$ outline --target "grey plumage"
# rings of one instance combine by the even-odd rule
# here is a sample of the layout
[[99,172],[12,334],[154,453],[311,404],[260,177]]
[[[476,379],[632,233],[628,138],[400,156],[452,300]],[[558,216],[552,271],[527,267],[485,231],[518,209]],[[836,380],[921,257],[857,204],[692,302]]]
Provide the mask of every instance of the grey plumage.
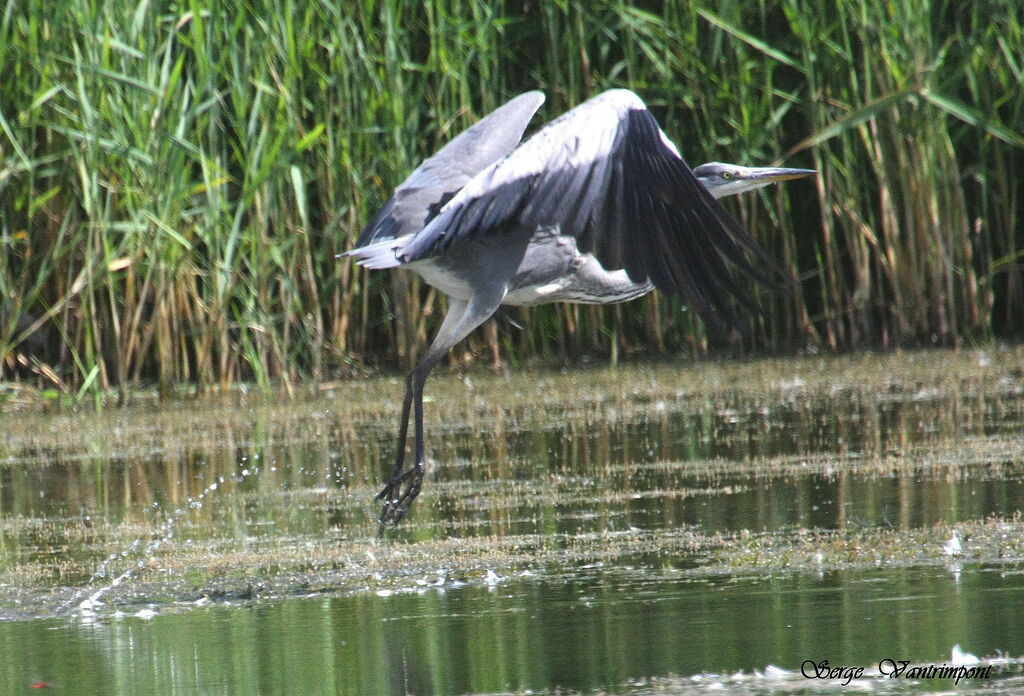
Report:
[[[408,376],[394,470],[379,498],[385,502],[380,529],[403,518],[421,488],[424,468],[422,390],[427,374],[448,350],[493,313],[500,304],[527,305],[558,301],[596,303],[620,302],[645,294],[655,287],[679,296],[711,324],[737,323],[732,304],[753,305],[732,278],[735,271],[768,283],[763,267],[773,266],[765,253],[716,199],[771,183],[811,174],[810,170],[742,167],[711,162],[692,172],[638,96],[626,90],[611,90],[595,97],[553,121],[520,146],[519,139],[544,97],[536,91],[519,96],[468,129],[417,168],[400,186],[364,230],[350,255],[367,268],[407,267],[452,298],[448,313],[423,359]],[[415,465],[403,473],[404,448],[410,411],[415,406]]]
[[430,158],[426,160],[403,181],[366,227],[355,243],[357,248],[382,240],[390,239],[419,231],[433,214],[482,170],[511,153],[518,144],[528,124],[546,97],[540,91],[531,91],[514,98],[455,137]]

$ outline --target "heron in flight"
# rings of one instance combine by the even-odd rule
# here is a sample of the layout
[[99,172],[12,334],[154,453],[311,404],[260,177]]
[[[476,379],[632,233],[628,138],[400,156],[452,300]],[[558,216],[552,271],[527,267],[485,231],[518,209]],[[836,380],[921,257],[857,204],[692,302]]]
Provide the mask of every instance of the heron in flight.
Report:
[[[503,305],[527,306],[553,302],[605,304],[631,300],[656,289],[679,296],[714,327],[736,322],[730,303],[751,304],[734,282],[731,268],[766,283],[770,281],[750,257],[772,266],[766,254],[716,199],[814,173],[812,169],[754,168],[712,162],[691,170],[638,96],[627,89],[606,91],[559,117],[520,145],[523,133],[545,96],[536,90],[516,97],[457,136],[404,180],[363,231],[349,255],[369,269],[407,267],[449,297],[448,311],[424,357],[407,376],[393,472],[377,499],[383,502],[379,529],[399,524],[422,488],[425,466],[422,388],[429,373],[448,351]],[[410,412],[414,417],[415,461],[409,469],[403,468]]]

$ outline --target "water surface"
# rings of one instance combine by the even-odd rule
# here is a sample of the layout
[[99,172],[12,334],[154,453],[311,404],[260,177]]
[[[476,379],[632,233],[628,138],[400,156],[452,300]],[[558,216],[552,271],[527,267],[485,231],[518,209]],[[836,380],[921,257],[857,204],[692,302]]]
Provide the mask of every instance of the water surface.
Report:
[[690,693],[717,687],[733,693],[842,691],[841,681],[804,678],[800,666],[809,661],[865,668],[858,686],[878,691],[942,692],[955,687],[950,680],[897,680],[876,675],[880,659],[950,664],[954,644],[996,666],[990,680],[963,681],[955,688],[1012,691],[1019,686],[1024,618],[1024,433],[1024,360],[1017,349],[719,363],[436,376],[427,391],[431,475],[409,521],[377,541],[373,497],[391,460],[400,381],[379,378],[335,385],[317,396],[284,405],[240,399],[113,414],[15,418],[0,451],[0,618],[0,689],[14,694],[42,684],[71,693],[556,693]]

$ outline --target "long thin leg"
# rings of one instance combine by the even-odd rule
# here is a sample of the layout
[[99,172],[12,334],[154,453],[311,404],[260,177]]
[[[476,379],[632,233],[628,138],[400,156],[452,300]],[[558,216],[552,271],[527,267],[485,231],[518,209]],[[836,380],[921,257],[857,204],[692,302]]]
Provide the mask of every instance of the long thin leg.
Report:
[[[469,302],[462,300],[450,300],[448,312],[432,343],[421,362],[407,376],[395,465],[388,483],[376,499],[385,502],[379,519],[380,533],[389,524],[393,526],[406,516],[412,503],[421,490],[425,467],[425,454],[423,412],[423,390],[426,379],[432,369],[452,347],[494,313],[504,295],[504,287],[497,291],[478,293]],[[415,463],[409,470],[402,471],[410,408],[413,408],[415,437]]]
[[[403,469],[409,419],[415,391],[414,382],[416,371],[423,367],[422,361],[414,371],[406,376],[402,410],[396,448],[395,463],[388,484],[400,479]],[[456,322],[465,312],[467,302],[458,300],[450,300],[449,309],[438,332],[438,336],[452,331]],[[377,496],[378,501],[385,498],[386,489]]]
[[413,399],[412,378],[412,372],[406,378],[406,384],[403,399],[403,403],[397,442],[395,461],[391,479],[395,479],[402,472],[405,455],[405,445],[407,438],[408,423]]

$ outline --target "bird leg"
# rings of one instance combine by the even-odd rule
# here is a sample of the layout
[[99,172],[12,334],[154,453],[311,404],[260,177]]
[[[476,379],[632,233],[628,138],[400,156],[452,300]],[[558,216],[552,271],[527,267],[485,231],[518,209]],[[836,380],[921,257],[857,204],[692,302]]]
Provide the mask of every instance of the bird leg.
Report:
[[[425,472],[425,456],[423,414],[423,388],[429,372],[451,347],[472,330],[476,324],[468,327],[463,326],[471,312],[467,311],[469,302],[451,299],[448,311],[432,343],[422,361],[411,371],[407,377],[396,452],[395,465],[385,487],[375,499],[384,503],[379,519],[379,536],[389,526],[396,526],[408,513],[411,505],[420,492]],[[410,411],[414,411],[415,427],[415,461],[412,467],[403,471],[405,452]]]
[[[434,363],[424,360],[407,377],[400,424],[395,464],[391,475],[384,489],[376,496],[376,500],[385,502],[379,520],[379,534],[389,525],[396,526],[408,513],[411,505],[421,490],[425,469],[425,461],[423,437],[423,410],[422,399],[423,387],[427,376]],[[416,458],[414,464],[410,469],[403,471],[408,425],[411,407],[415,403]]]
[[[449,300],[449,309],[432,343],[421,362],[411,371],[407,378],[394,467],[386,485],[376,499],[385,503],[379,518],[379,536],[389,526],[396,526],[408,513],[413,502],[421,491],[425,470],[425,458],[423,408],[423,390],[426,379],[432,369],[452,347],[494,313],[505,294],[508,285],[497,284],[478,292],[469,301],[454,299]],[[410,411],[413,411],[415,434],[415,461],[412,467],[403,471],[405,449]]]

